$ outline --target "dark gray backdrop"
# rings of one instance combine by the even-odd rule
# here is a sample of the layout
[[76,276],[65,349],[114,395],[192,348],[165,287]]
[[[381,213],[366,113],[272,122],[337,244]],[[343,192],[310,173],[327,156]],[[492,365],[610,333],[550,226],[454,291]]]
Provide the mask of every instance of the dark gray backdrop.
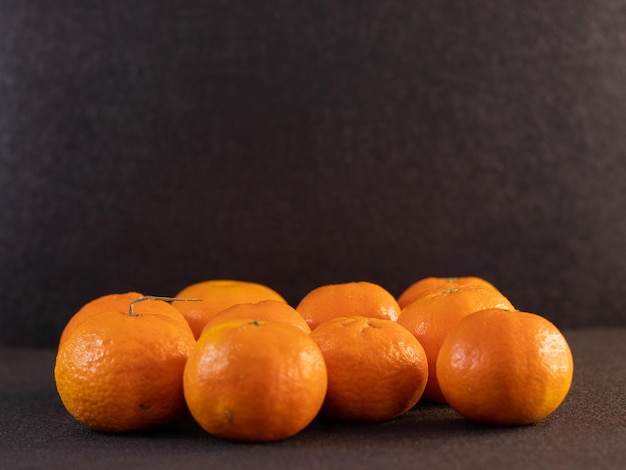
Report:
[[309,290],[324,283],[363,280],[378,282],[396,294],[421,276],[474,274],[486,277],[502,289],[519,308],[543,314],[562,327],[625,324],[626,246],[625,200],[626,148],[626,9],[619,0],[436,2],[391,1],[295,2],[165,1],[110,2],[1,0],[0,5],[0,345],[55,346],[63,324],[86,301],[106,293],[132,290],[170,296],[189,283],[211,278],[237,278],[267,283],[295,304]]

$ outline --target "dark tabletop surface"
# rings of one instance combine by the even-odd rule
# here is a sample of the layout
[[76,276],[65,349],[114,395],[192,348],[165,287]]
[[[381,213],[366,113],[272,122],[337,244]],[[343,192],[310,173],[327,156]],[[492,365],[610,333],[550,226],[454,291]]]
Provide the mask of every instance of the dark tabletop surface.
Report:
[[314,468],[318,469],[373,468],[544,468],[619,469],[626,463],[626,328],[566,329],[565,334],[572,348],[575,360],[575,375],[570,393],[559,409],[548,418],[533,425],[521,427],[491,427],[472,424],[444,405],[420,403],[410,412],[392,421],[373,424],[350,424],[318,419],[298,435],[281,442],[260,444],[238,443],[219,440],[205,433],[189,418],[169,430],[131,435],[108,435],[93,431],[74,421],[64,409],[55,391],[53,373],[55,351],[50,349],[0,349],[0,468],[14,469],[61,468],[148,468],[152,469],[197,468]]

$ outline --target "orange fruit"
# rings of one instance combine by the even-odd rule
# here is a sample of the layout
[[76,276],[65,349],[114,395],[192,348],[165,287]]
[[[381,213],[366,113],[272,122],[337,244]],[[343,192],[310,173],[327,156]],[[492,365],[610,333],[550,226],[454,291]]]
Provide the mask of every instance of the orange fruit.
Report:
[[471,285],[466,285],[440,291],[430,291],[421,295],[403,309],[398,319],[398,323],[410,331],[420,342],[426,351],[429,367],[429,376],[424,395],[424,399],[440,402],[445,402],[438,383],[436,371],[436,362],[440,347],[450,330],[465,316],[471,313],[488,308],[497,308],[514,310],[513,306],[505,296],[497,290]]
[[119,433],[142,430],[170,424],[184,413],[186,407],[183,394],[182,377],[185,362],[195,343],[193,335],[187,325],[182,325],[166,314],[145,312],[129,315],[127,308],[94,313],[76,326],[59,347],[55,363],[54,374],[57,390],[63,404],[69,413],[78,421],[98,431]]
[[[86,319],[96,314],[111,310],[118,311],[128,311],[131,303],[146,296],[137,292],[129,292],[125,293],[116,293],[104,295],[92,300],[79,309],[70,319],[63,330],[58,344],[62,344],[75,328]],[[137,302],[132,306],[135,313],[159,313],[170,317],[185,327],[186,321],[180,312],[170,304],[162,300],[153,299]]]
[[448,277],[436,277],[433,276],[420,279],[406,288],[398,298],[398,303],[402,309],[423,293],[434,290],[444,290],[465,285],[476,285],[496,289],[494,285],[488,281],[480,277],[474,276]]
[[256,302],[264,300],[276,300],[286,302],[280,294],[271,288],[259,283],[237,280],[226,280],[216,279],[204,281],[190,285],[182,289],[175,297],[180,298],[190,298],[203,300],[193,302],[177,301],[172,304],[183,314],[193,331],[196,339],[199,337],[207,321],[215,314],[233,305],[241,303]]
[[428,366],[425,351],[417,339],[403,327],[392,320],[353,316],[335,318],[323,323],[313,330],[310,336],[320,347],[328,369],[328,389],[322,410],[325,415],[344,420],[363,421],[379,421],[392,419],[404,413],[413,407],[421,397],[427,382]]
[[327,371],[323,356],[315,342],[308,335],[292,325],[280,322],[234,320],[215,325],[204,332],[190,355],[184,371],[184,391],[189,410],[194,418],[205,431],[217,437],[231,440],[263,442],[285,439],[296,434],[309,425],[316,416],[323,402],[327,387]]
[[517,425],[530,424],[546,418],[560,405],[568,393],[572,382],[573,372],[573,357],[566,339],[556,326],[542,316],[526,312],[509,312],[499,309],[487,309],[470,315],[462,319],[443,342],[437,362],[437,372],[441,389],[449,405],[466,418],[479,422],[503,425]]
[[365,281],[330,284],[320,286],[307,293],[295,308],[307,322],[312,330],[322,323],[333,318],[352,315],[393,320],[397,320],[401,310],[394,296],[380,285]]
[[218,313],[210,318],[203,328],[202,333],[212,326],[226,321],[246,319],[248,320],[273,321],[277,321],[287,323],[300,329],[305,333],[309,334],[311,331],[307,323],[304,319],[295,309],[284,302],[276,300],[264,300],[254,303],[248,303],[236,304]]

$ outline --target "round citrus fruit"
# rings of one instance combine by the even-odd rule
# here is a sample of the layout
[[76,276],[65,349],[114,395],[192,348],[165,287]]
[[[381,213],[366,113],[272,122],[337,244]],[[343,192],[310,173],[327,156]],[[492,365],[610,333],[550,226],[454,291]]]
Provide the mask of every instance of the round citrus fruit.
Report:
[[265,300],[254,303],[248,303],[236,304],[218,313],[210,318],[205,325],[202,332],[215,325],[226,321],[235,320],[245,320],[276,321],[290,324],[309,334],[311,331],[307,323],[304,319],[295,309],[284,302],[276,300]]
[[371,318],[389,319],[395,321],[400,313],[400,308],[396,300],[391,293],[381,286],[377,284],[365,281],[329,284],[320,286],[307,293],[296,306],[296,310],[300,313],[307,322],[312,330],[322,323],[333,318],[356,315]]
[[364,421],[379,421],[392,419],[404,413],[414,406],[422,395],[428,378],[428,366],[425,352],[418,340],[402,326],[391,320],[354,316],[335,318],[323,323],[313,330],[310,336],[320,347],[328,369],[328,389],[322,410],[325,415],[343,420]]
[[276,300],[286,302],[281,295],[270,287],[258,283],[239,280],[231,280],[214,279],[196,283],[183,288],[175,297],[201,299],[200,301],[188,302],[173,302],[173,304],[184,316],[193,330],[196,339],[199,337],[208,319],[219,312],[235,304],[251,302],[257,302],[263,300]]
[[128,292],[126,293],[116,293],[104,295],[92,300],[79,309],[70,319],[63,329],[60,339],[59,344],[62,344],[75,328],[86,319],[96,314],[108,311],[128,311],[131,307],[131,303],[134,312],[139,314],[144,313],[159,313],[162,315],[171,317],[175,322],[180,323],[185,329],[189,327],[186,321],[180,312],[169,303],[158,298],[144,295],[137,292]]
[[480,277],[474,276],[448,277],[437,277],[431,276],[419,280],[407,287],[398,298],[398,303],[402,309],[423,293],[435,290],[444,290],[465,285],[476,285],[489,288],[496,289],[494,285],[488,281]]
[[437,362],[437,372],[441,389],[449,405],[466,418],[479,422],[506,425],[516,425],[531,424],[549,416],[564,400],[571,386],[573,374],[573,357],[566,339],[556,326],[542,316],[526,312],[509,312],[499,309],[488,309],[470,315],[462,319],[443,342]]
[[127,309],[96,313],[78,324],[60,346],[56,357],[54,376],[58,393],[67,411],[78,421],[96,430],[106,432],[126,432],[143,430],[172,423],[185,411],[182,377],[185,362],[195,343],[191,330],[178,324],[167,315],[146,312],[130,314]]
[[205,431],[217,437],[232,440],[261,442],[285,439],[298,433],[312,422],[322,405],[327,387],[327,369],[321,352],[310,336],[294,326],[281,322],[234,320],[217,324],[203,333],[189,357],[184,372],[184,391],[189,410],[194,418]]
[[420,342],[426,351],[429,367],[429,376],[424,395],[424,399],[440,402],[445,402],[438,383],[436,372],[436,362],[440,347],[450,330],[465,316],[471,313],[488,308],[497,308],[514,310],[513,306],[503,294],[496,290],[478,286],[468,285],[439,291],[430,291],[421,295],[403,309],[398,319],[398,323],[410,331]]

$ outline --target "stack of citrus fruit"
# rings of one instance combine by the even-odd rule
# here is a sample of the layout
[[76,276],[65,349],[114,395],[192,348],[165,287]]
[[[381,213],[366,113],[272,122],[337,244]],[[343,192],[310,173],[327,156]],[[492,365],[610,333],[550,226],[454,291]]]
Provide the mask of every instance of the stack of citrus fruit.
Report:
[[550,415],[564,400],[572,381],[573,362],[570,348],[560,331],[544,317],[516,310],[504,294],[483,278],[469,276],[458,278],[424,278],[412,284],[397,298],[380,285],[365,281],[323,285],[310,290],[294,308],[276,291],[262,284],[235,280],[209,280],[190,285],[173,298],[143,296],[136,292],[106,295],[88,303],[71,318],[61,336],[55,369],[58,394],[70,414],[82,423],[103,432],[128,432],[171,424],[186,411],[212,436],[241,441],[270,441],[289,438],[304,429],[320,414],[339,420],[362,421],[391,420],[412,409],[422,399],[445,403],[470,420],[509,425],[533,423]]

